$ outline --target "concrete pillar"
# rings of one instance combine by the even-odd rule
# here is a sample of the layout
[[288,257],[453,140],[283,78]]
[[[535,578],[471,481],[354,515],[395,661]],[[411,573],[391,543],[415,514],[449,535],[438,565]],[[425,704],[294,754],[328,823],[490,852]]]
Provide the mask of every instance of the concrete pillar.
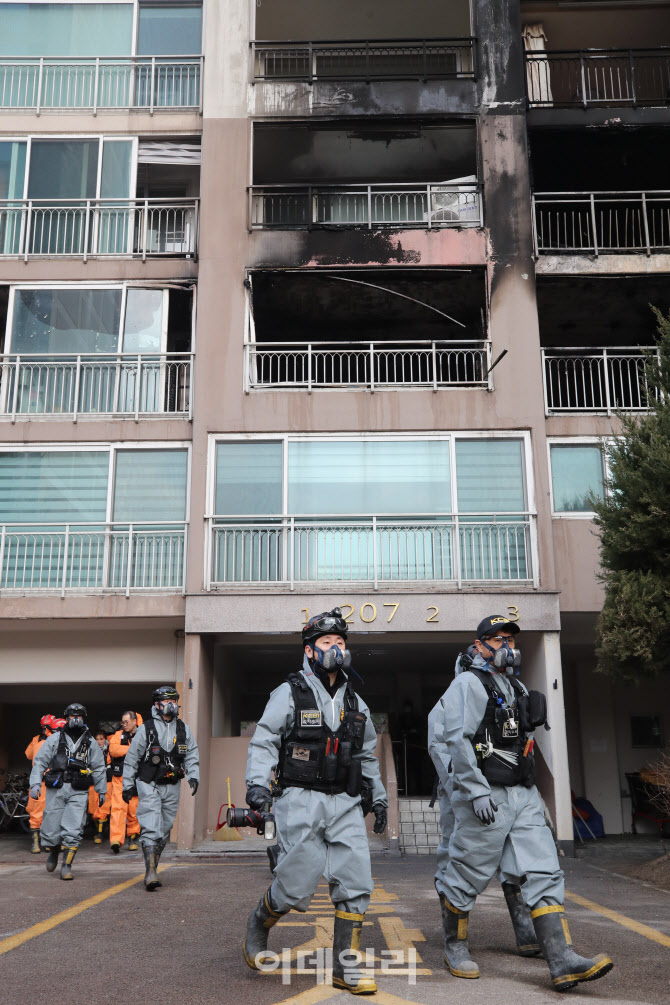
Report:
[[567,852],[571,854],[573,847],[573,833],[568,755],[559,631],[549,631],[525,642],[524,647],[525,660],[522,678],[527,687],[543,691],[547,696],[549,731],[541,727],[534,733],[538,750],[538,787],[549,808],[556,827],[558,840]]
[[197,741],[200,755],[200,787],[196,797],[192,797],[188,788],[183,786],[177,832],[177,842],[180,849],[191,848],[203,838],[207,827],[207,814],[210,762],[212,706],[212,672],[211,643],[206,637],[198,635],[187,635],[185,641],[183,694],[182,699],[182,716],[191,729]]

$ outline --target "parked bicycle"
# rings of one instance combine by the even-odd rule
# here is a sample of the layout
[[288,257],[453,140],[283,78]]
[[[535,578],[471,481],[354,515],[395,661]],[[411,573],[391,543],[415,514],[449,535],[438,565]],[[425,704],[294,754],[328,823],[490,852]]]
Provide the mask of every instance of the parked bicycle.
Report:
[[30,831],[30,817],[27,809],[29,777],[27,774],[7,774],[5,790],[0,793],[0,830],[7,830],[15,824],[26,833]]

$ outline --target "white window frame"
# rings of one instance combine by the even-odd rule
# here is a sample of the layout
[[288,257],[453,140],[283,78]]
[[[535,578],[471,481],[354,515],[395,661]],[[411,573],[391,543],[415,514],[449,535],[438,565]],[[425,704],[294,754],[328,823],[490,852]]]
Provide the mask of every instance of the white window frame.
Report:
[[[355,442],[368,441],[377,442],[439,440],[448,442],[450,446],[450,472],[451,512],[457,514],[457,479],[455,445],[458,440],[516,440],[522,442],[522,471],[527,512],[533,517],[537,516],[532,461],[531,431],[474,430],[472,431],[379,433],[369,432],[355,433],[351,432],[320,434],[296,433],[234,433],[228,434],[210,433],[208,439],[207,480],[207,519],[217,516],[215,508],[216,480],[216,449],[219,442],[280,442],[282,446],[282,512],[268,516],[283,518],[293,515],[288,511],[288,442],[329,442],[336,441]],[[533,548],[536,543],[533,535]]]
[[[1,0],[1,3],[37,5],[41,3],[60,4],[72,6],[82,6],[86,4],[92,4],[132,6],[133,10],[131,34],[131,53],[118,56],[118,58],[132,58],[137,56],[137,44],[139,33],[139,9],[141,5],[141,0]],[[204,29],[205,3],[194,0],[185,4],[187,6],[200,6],[202,11],[201,32],[201,43],[199,52],[174,57],[175,59],[202,56]],[[37,57],[25,57],[29,58],[39,58]]]
[[[7,453],[79,452],[86,453],[109,453],[106,511],[105,522],[108,524],[114,522],[113,516],[114,494],[116,475],[116,457],[118,453],[127,450],[136,450],[186,451],[187,455],[185,513],[184,524],[190,524],[190,496],[192,453],[192,441],[109,441],[105,442],[70,443],[66,442],[57,443],[15,444],[0,444],[0,455]],[[175,523],[182,524],[179,519]]]
[[549,479],[551,514],[551,519],[562,520],[567,519],[593,521],[594,511],[556,511],[554,502],[553,475],[551,452],[552,446],[586,446],[599,447],[601,451],[603,474],[603,486],[606,497],[608,493],[608,486],[610,475],[607,454],[608,445],[616,438],[612,436],[601,437],[595,436],[584,435],[580,436],[560,437],[547,437],[547,459]]

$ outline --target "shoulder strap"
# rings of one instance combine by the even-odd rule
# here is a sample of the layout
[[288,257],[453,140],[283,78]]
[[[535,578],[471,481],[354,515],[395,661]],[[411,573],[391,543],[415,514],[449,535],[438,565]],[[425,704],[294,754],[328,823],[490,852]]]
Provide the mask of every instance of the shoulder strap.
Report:
[[301,675],[297,674],[290,674],[287,681],[291,687],[296,711],[301,710],[309,710],[318,709],[317,702],[312,690]]
[[523,684],[514,677],[510,677],[509,682],[517,696],[527,696],[527,690]]
[[474,674],[480,681],[486,689],[489,694],[491,693],[500,694],[494,686],[489,674],[477,668],[471,666],[467,668],[468,669],[462,672],[468,672]]
[[345,690],[343,703],[345,706],[347,711],[358,712],[359,709],[358,696],[347,679]]
[[59,740],[56,751],[57,754],[64,754],[69,755],[69,749],[67,743],[65,734],[63,730],[61,730]]
[[150,745],[155,743],[157,738],[157,732],[152,718],[148,718],[144,723],[146,744],[147,750]]
[[186,729],[185,724],[182,720],[178,718],[176,726],[176,746],[185,746],[187,742],[186,735]]

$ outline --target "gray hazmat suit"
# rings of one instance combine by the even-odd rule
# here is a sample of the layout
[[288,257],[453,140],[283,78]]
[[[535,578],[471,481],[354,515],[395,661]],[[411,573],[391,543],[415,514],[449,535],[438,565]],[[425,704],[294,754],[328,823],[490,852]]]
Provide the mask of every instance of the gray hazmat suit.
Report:
[[[166,844],[179,807],[181,784],[157,784],[153,782],[145,782],[136,777],[147,748],[145,725],[140,725],[137,729],[124,760],[123,775],[123,790],[129,789],[136,784],[139,800],[137,810],[137,818],[141,828],[140,843],[149,848]],[[152,713],[158,741],[163,749],[168,752],[172,751],[176,740],[176,717],[168,722],[163,720],[158,710],[153,706]],[[187,779],[199,781],[199,750],[191,731],[186,724],[186,756],[183,764]]]
[[[46,788],[46,800],[40,835],[42,845],[51,848],[64,844],[71,848],[78,847],[81,841],[88,807],[89,790],[75,791],[70,783],[64,783],[61,788]],[[43,776],[56,752],[60,741],[61,731],[56,731],[41,744],[34,760],[30,776],[30,786],[42,784]],[[107,790],[106,767],[103,754],[95,739],[91,738],[88,754],[88,766],[92,771],[93,783],[97,793],[106,796]],[[74,740],[66,731],[62,731],[70,753],[77,753],[85,734]]]
[[[446,855],[438,865],[436,887],[457,910],[468,912],[472,909],[477,895],[484,890],[497,871],[508,881],[520,885],[524,901],[531,910],[541,902],[547,905],[562,905],[564,897],[564,882],[551,832],[545,822],[543,805],[536,787],[490,785],[478,767],[472,740],[484,717],[488,701],[488,692],[475,674],[466,671],[458,674],[432,712],[436,746],[446,750],[451,759],[453,786],[451,805],[455,820]],[[471,800],[490,794],[498,807],[493,824],[485,825],[475,815]],[[510,703],[517,697],[505,673],[491,674],[491,680],[506,702]],[[486,662],[478,654],[472,664],[482,670]],[[441,783],[446,770],[443,763],[439,771]]]
[[[356,914],[365,914],[373,888],[369,849],[360,796],[326,793],[291,785],[273,802],[279,848],[279,857],[271,889],[271,899],[276,910],[281,913],[294,909],[306,911],[321,876],[328,882],[332,901],[340,910]],[[247,787],[255,785],[271,789],[271,772],[278,763],[282,740],[293,728],[295,707],[290,683],[285,682],[273,691],[249,745],[246,778]],[[388,802],[375,753],[377,738],[367,704],[357,695],[359,710],[367,715],[363,748],[351,756],[362,760],[362,775],[372,786],[372,802],[387,807]],[[302,674],[313,693],[325,723],[334,731],[339,727],[345,692],[344,683],[332,698],[311,669],[305,656]]]
[[[448,850],[451,837],[455,824],[455,817],[451,802],[453,793],[453,774],[451,768],[451,756],[444,738],[444,701],[440,699],[428,715],[428,750],[438,776],[437,794],[440,811],[440,840],[437,850],[437,862],[436,885],[438,892],[444,892],[439,880],[444,874],[449,859]],[[497,872],[500,882],[517,883],[517,878],[506,874],[500,867]],[[462,672],[460,656],[456,660],[455,669],[456,676]]]

